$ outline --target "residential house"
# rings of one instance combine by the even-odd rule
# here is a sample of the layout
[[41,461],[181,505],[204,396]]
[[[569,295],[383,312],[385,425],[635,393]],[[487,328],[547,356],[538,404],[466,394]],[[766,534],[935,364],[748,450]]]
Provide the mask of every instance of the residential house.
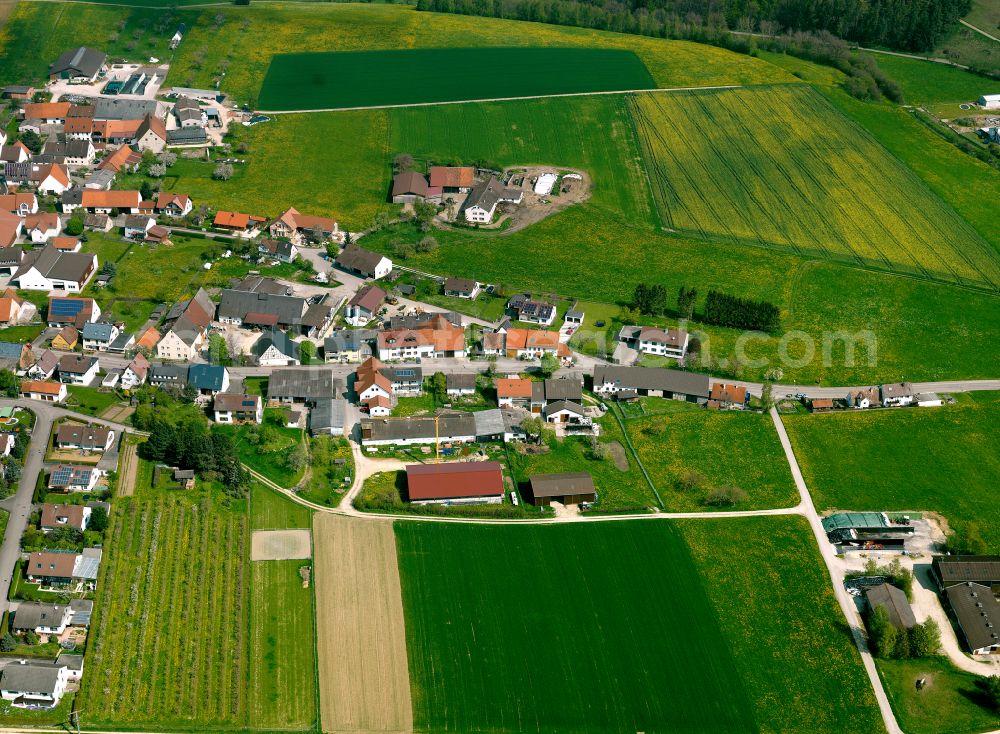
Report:
[[139,338],[134,346],[138,350],[144,350],[150,352],[154,350],[161,337],[159,331],[154,327],[149,327]]
[[143,241],[146,237],[147,233],[152,227],[156,226],[156,219],[150,215],[140,214],[127,216],[125,220],[124,233],[126,239]]
[[258,245],[258,251],[260,255],[280,261],[288,263],[293,262],[298,255],[298,250],[294,244],[289,240],[262,239]]
[[67,51],[62,54],[50,65],[49,76],[51,81],[62,80],[80,83],[94,82],[105,65],[108,56],[100,51],[86,47],[78,47]]
[[178,319],[163,336],[156,346],[157,357],[161,359],[184,361],[190,361],[195,359],[204,347],[207,341],[207,335],[206,330],[185,316]]
[[638,326],[624,326],[619,333],[619,340],[640,352],[658,356],[663,356],[680,360],[686,355],[690,340],[689,335],[686,331],[677,329],[663,329],[654,327]]
[[476,373],[448,373],[446,376],[446,395],[453,397],[461,397],[474,395],[476,391],[477,377]]
[[45,586],[68,586],[80,583],[93,582],[97,579],[102,552],[100,548],[85,548],[82,553],[60,552],[38,552],[30,554],[26,568],[29,581],[38,582]]
[[384,361],[412,361],[427,358],[464,358],[466,350],[465,333],[463,327],[456,327],[444,318],[440,318],[426,323],[415,329],[387,329],[379,332],[376,342],[378,358]]
[[41,249],[26,253],[20,265],[11,278],[10,284],[21,289],[34,290],[62,290],[76,292],[82,291],[93,275],[98,265],[96,254],[77,252],[61,252],[50,245]]
[[64,124],[72,106],[71,102],[42,102],[38,103],[29,103],[22,106],[18,113],[21,119],[28,120],[36,120],[45,125],[57,125]]
[[26,659],[18,659],[7,665],[0,674],[0,696],[16,708],[47,710],[56,708],[65,693],[69,679],[69,667],[45,661],[30,661]]
[[362,248],[354,244],[349,244],[336,256],[335,263],[339,268],[362,277],[377,280],[390,274],[393,266],[391,260],[383,255]]
[[140,151],[149,151],[157,155],[163,151],[167,144],[167,132],[165,122],[152,114],[147,114],[136,131],[135,144],[136,149]]
[[27,376],[32,380],[50,380],[58,366],[59,356],[50,350],[45,350],[35,362],[27,371]]
[[119,190],[103,191],[86,189],[82,192],[81,207],[91,213],[98,213],[111,214],[116,210],[126,213],[138,213],[142,199],[139,190]]
[[593,379],[594,392],[602,396],[623,399],[641,396],[660,397],[697,403],[706,403],[710,396],[710,381],[708,376],[685,371],[662,368],[650,368],[604,365],[595,365]]
[[300,246],[309,242],[321,242],[340,239],[339,225],[335,219],[302,214],[293,208],[289,208],[276,219],[268,225],[268,230],[272,238],[285,238]]
[[132,172],[137,169],[142,159],[141,153],[134,150],[128,145],[123,145],[104,158],[97,166],[97,169],[104,171],[109,171],[114,174],[118,173],[122,171],[128,172]]
[[14,214],[21,217],[25,217],[38,212],[38,203],[37,196],[33,193],[19,193],[13,193],[0,195],[0,211]]
[[111,345],[119,336],[121,332],[121,325],[99,322],[89,322],[84,325],[82,333],[83,345],[83,350],[102,351],[107,351]]
[[495,383],[499,408],[518,408],[529,409],[533,393],[533,381],[525,378],[496,378]]
[[340,398],[319,399],[309,413],[309,430],[312,435],[326,435],[343,436],[346,425],[346,413],[347,401]]
[[61,223],[58,215],[54,213],[45,212],[26,216],[23,226],[32,243],[37,244],[43,244],[47,241],[57,236],[61,230]]
[[55,448],[62,450],[96,451],[103,452],[109,449],[113,445],[115,437],[114,430],[101,426],[83,425],[71,423],[63,423],[57,429],[54,441]]
[[52,246],[61,252],[73,253],[78,252],[82,249],[82,243],[79,238],[70,236],[58,236],[53,238],[51,242]]
[[99,363],[97,358],[80,355],[64,355],[59,359],[58,370],[59,381],[65,384],[84,385],[90,384],[96,376],[99,369]]
[[64,143],[51,138],[44,145],[41,152],[42,160],[59,162],[67,166],[88,166],[93,162],[96,152],[89,135],[86,139],[67,139]]
[[228,389],[230,382],[230,378],[227,368],[220,365],[194,364],[188,369],[187,382],[192,385],[203,395],[215,395]]
[[287,333],[272,328],[264,333],[253,346],[251,351],[258,365],[263,366],[294,366],[300,364],[300,345],[292,340]]
[[474,185],[474,167],[467,167],[431,166],[428,171],[429,187],[440,189],[444,193],[468,193]]
[[361,362],[372,356],[372,344],[377,337],[377,331],[372,329],[342,329],[333,332],[324,342],[324,360],[328,363],[352,363]]
[[21,397],[47,402],[59,403],[65,401],[68,395],[68,392],[65,384],[47,381],[28,380],[21,382]]
[[86,230],[108,232],[113,228],[113,220],[105,213],[89,213],[85,215],[84,226]]
[[51,468],[47,487],[52,491],[69,492],[89,492],[93,491],[102,475],[101,471],[95,467],[79,465],[60,464]]
[[213,221],[213,227],[224,230],[237,233],[248,236],[254,236],[265,222],[267,218],[235,212],[227,211],[218,211]]
[[206,122],[206,117],[197,101],[188,97],[179,96],[173,108],[173,112],[177,120],[178,125],[182,128],[193,127],[204,127]]
[[248,423],[262,424],[263,415],[263,402],[261,397],[235,393],[221,392],[215,395],[213,404],[214,418],[215,422],[225,424]]
[[[101,310],[98,304],[91,298],[50,296],[48,303],[47,316],[48,327],[57,328],[71,326],[81,330],[86,323],[96,321],[101,315]],[[72,349],[72,346],[58,348]]]
[[480,283],[471,279],[450,277],[445,279],[444,286],[444,295],[449,296],[468,299],[474,299],[479,295],[481,287]]
[[19,297],[14,289],[8,287],[0,298],[0,323],[10,326],[29,320],[36,312],[34,305]]
[[179,194],[164,192],[158,192],[155,201],[155,212],[158,214],[176,218],[185,216],[190,213],[193,207],[193,203],[189,196]]
[[43,532],[61,528],[71,528],[81,531],[86,530],[92,511],[89,506],[77,504],[63,504],[43,503],[40,518],[40,527]]
[[32,154],[30,150],[21,140],[0,147],[0,163],[7,164],[19,164],[27,162]]
[[49,164],[32,165],[29,175],[29,180],[39,193],[46,195],[61,195],[72,187],[72,182],[67,168],[63,165]]
[[[27,601],[18,603],[10,629],[16,634],[30,631],[40,635],[61,635],[68,628],[72,615],[69,605]],[[48,505],[43,505],[43,520],[44,522],[45,509]]]
[[487,181],[480,182],[473,187],[463,203],[462,210],[466,221],[477,224],[487,224],[492,221],[498,205],[502,203],[520,204],[524,193],[519,189],[508,189],[497,179],[491,176]]
[[415,396],[423,393],[423,370],[419,367],[404,366],[392,367],[383,366],[380,373],[389,381],[394,395],[408,395]]
[[137,353],[133,359],[125,369],[120,380],[122,389],[131,390],[145,383],[150,367],[150,363],[142,353]]
[[848,407],[858,409],[864,409],[881,407],[880,398],[880,393],[878,388],[873,387],[850,391],[847,396],[846,402]]
[[370,410],[372,406],[372,401],[378,401],[374,404],[388,409],[395,404],[395,396],[391,381],[382,372],[385,366],[378,360],[372,357],[363,362],[356,370],[353,389],[358,398],[359,403]]
[[359,289],[347,304],[344,311],[344,321],[353,326],[364,326],[376,316],[384,303],[387,296],[386,292],[379,287],[369,284]]
[[563,357],[569,356],[570,352],[565,344],[560,343],[558,332],[514,328],[507,331],[503,336],[503,350],[508,358],[527,359],[536,359],[548,354]]
[[886,407],[896,407],[909,405],[914,402],[914,392],[910,383],[897,383],[895,384],[886,384],[880,386],[880,396],[882,405]]
[[743,409],[749,405],[751,396],[748,390],[742,386],[731,385],[723,383],[712,383],[708,404],[709,408],[730,409]]
[[514,313],[516,320],[545,326],[549,326],[554,322],[557,311],[555,306],[546,302],[532,299],[530,294],[525,293],[513,296],[506,306]]
[[[23,258],[23,249],[19,246],[0,246],[0,275],[10,275],[17,270]],[[4,241],[3,227],[5,218],[9,217],[13,220],[17,227],[20,227],[20,221],[16,216],[0,212],[0,242]],[[16,231],[13,238],[16,239]]]
[[187,385],[188,373],[188,367],[183,365],[159,364],[152,364],[148,371],[148,381],[150,385],[164,389],[169,388],[173,388],[179,390],[183,388]]
[[67,326],[60,330],[52,340],[52,348],[61,351],[73,351],[78,343],[80,333],[75,327]]
[[[16,249],[12,247],[16,241],[23,227],[23,223],[21,219],[15,215],[7,212],[0,212],[0,248],[8,249]],[[19,262],[23,260],[23,254],[18,247],[17,259]]]

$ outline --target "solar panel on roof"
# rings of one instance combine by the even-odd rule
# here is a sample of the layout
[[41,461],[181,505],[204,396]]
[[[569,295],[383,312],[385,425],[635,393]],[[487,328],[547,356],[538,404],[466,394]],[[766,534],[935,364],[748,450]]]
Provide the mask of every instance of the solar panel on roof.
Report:
[[78,313],[83,309],[84,303],[80,301],[55,300],[51,302],[51,310],[53,314],[66,315],[74,315]]
[[415,374],[414,370],[410,369],[398,369],[395,374],[399,377],[413,377]]
[[70,468],[60,468],[53,472],[52,477],[52,483],[57,484],[67,484],[71,480],[74,470]]

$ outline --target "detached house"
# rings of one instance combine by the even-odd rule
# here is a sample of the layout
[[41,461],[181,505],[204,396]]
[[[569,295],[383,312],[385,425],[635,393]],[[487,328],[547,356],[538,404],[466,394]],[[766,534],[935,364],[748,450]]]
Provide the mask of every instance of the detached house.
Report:
[[202,395],[215,395],[228,389],[230,382],[230,377],[227,369],[222,365],[192,364],[188,370],[187,379],[189,384],[193,385]]
[[740,410],[745,408],[749,405],[750,399],[750,393],[745,387],[720,383],[712,383],[708,405],[710,408],[729,409],[735,409]]
[[293,262],[298,255],[298,250],[292,242],[287,240],[280,240],[264,239],[259,242],[258,249],[259,254],[265,257],[269,257],[282,262]]
[[334,362],[347,363],[361,362],[372,356],[372,349],[371,345],[377,337],[377,331],[370,329],[342,329],[334,332],[324,340],[324,361],[330,363]]
[[56,707],[65,693],[70,677],[70,670],[68,666],[49,662],[39,662],[20,659],[7,665],[0,674],[0,696],[16,708],[49,710]]
[[107,450],[114,444],[115,432],[103,426],[95,426],[65,423],[60,425],[56,433],[54,444],[57,449],[67,450],[96,451],[103,452]]
[[503,337],[504,342],[503,350],[507,357],[519,359],[537,359],[546,354],[562,357],[569,356],[570,352],[566,345],[560,343],[558,332],[522,329],[509,329]]
[[21,396],[25,398],[37,400],[45,402],[60,403],[66,400],[68,392],[65,384],[48,381],[27,380],[22,382],[21,387]]
[[529,409],[531,404],[534,381],[523,378],[498,378],[495,383],[499,408],[518,408]]
[[102,475],[101,471],[95,467],[75,465],[61,464],[52,468],[47,486],[51,491],[70,492],[89,492],[93,491]]
[[465,340],[465,330],[452,324],[443,316],[427,322],[419,328],[411,329],[387,329],[378,334],[376,343],[379,359],[386,361],[410,361],[425,358],[464,358],[466,349]]
[[377,280],[386,276],[392,271],[392,261],[388,258],[377,253],[366,250],[354,244],[348,244],[339,254],[335,260],[335,264],[342,269],[365,278]]
[[25,217],[38,212],[38,201],[35,193],[14,193],[8,194],[0,195],[0,211],[14,214],[21,217]]
[[39,193],[46,195],[60,195],[70,189],[72,184],[68,171],[65,165],[54,164],[46,164],[32,165],[29,180]]
[[[48,326],[55,328],[71,326],[79,329],[89,322],[95,321],[101,316],[101,309],[93,298],[67,297],[49,297],[47,314]],[[75,339],[71,345],[56,347],[55,340],[52,346],[62,349],[71,350],[75,344]]]
[[524,193],[518,189],[508,189],[493,176],[489,179],[474,186],[463,203],[463,211],[466,221],[478,224],[486,224],[492,221],[498,205],[502,203],[520,204]]
[[676,329],[662,329],[653,327],[637,326],[624,326],[619,333],[619,340],[640,352],[660,356],[664,356],[680,360],[686,355],[690,339],[687,331]]
[[[14,633],[32,631],[39,635],[61,635],[71,623],[72,617],[72,611],[68,605],[37,602],[20,602],[17,607],[10,628]],[[57,507],[68,507],[61,505],[43,505],[42,516],[42,527],[45,528],[46,514],[47,509]],[[83,510],[82,506],[75,506]]]
[[915,398],[912,386],[908,383],[898,383],[894,384],[888,384],[880,386],[880,394],[882,404],[887,407],[896,407],[909,405],[913,403]]
[[144,355],[140,353],[135,355],[132,361],[125,369],[122,375],[120,383],[123,389],[130,390],[145,383],[151,365]]
[[215,395],[213,407],[215,422],[225,424],[248,423],[262,424],[263,414],[263,402],[261,396],[253,396],[236,393],[219,393]]
[[187,195],[183,195],[165,192],[161,192],[157,194],[155,202],[155,210],[157,214],[173,217],[182,217],[191,212],[193,205],[191,199]]
[[48,212],[29,215],[24,219],[24,228],[32,243],[37,244],[43,244],[49,240],[58,236],[61,231],[61,223],[57,214]]
[[255,235],[259,229],[267,220],[262,217],[235,212],[225,211],[218,211],[213,221],[213,225],[215,228],[233,232],[248,236]]
[[83,350],[102,351],[107,351],[111,345],[118,337],[120,333],[120,326],[115,324],[103,323],[85,323],[82,333],[83,345]]
[[345,307],[344,318],[347,323],[353,326],[364,326],[376,316],[384,303],[387,296],[385,291],[375,285],[365,285],[355,294]]
[[97,256],[91,253],[75,252],[61,252],[50,245],[26,254],[17,270],[10,280],[10,284],[21,289],[34,290],[62,290],[76,292],[82,291],[93,275],[97,267]]
[[83,385],[89,385],[96,376],[99,369],[99,363],[97,358],[80,355],[65,355],[60,358],[58,368],[59,381],[66,384]]
[[43,532],[66,527],[82,531],[86,530],[92,511],[89,506],[45,503],[42,507],[40,522],[40,527]]
[[448,277],[444,283],[444,295],[454,297],[469,299],[475,299],[480,293],[481,284],[475,280],[463,278],[458,278]]
[[532,299],[529,293],[513,295],[506,306],[514,313],[516,320],[545,326],[549,326],[554,322],[557,310],[555,306],[546,302]]
[[339,226],[335,219],[302,214],[293,208],[289,208],[267,227],[272,238],[285,238],[298,245],[311,241],[321,242],[339,239]]
[[276,329],[271,329],[263,334],[253,346],[252,351],[258,365],[263,366],[295,366],[300,364],[300,345],[292,340],[286,333]]

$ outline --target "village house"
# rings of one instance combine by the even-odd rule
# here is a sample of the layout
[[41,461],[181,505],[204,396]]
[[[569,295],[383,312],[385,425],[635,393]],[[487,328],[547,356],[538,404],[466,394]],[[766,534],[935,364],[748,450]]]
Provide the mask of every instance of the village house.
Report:
[[190,213],[193,207],[193,203],[189,196],[185,195],[166,192],[158,192],[156,196],[154,209],[157,214],[175,218],[182,217]]
[[625,325],[618,334],[619,341],[642,353],[673,358],[680,360],[685,357],[690,341],[689,335],[686,331],[677,329],[663,329],[654,327]]
[[145,383],[150,367],[150,363],[142,353],[137,353],[132,360],[126,367],[122,374],[120,381],[121,387],[126,390],[131,390]]
[[25,120],[36,120],[43,124],[50,125],[64,124],[72,106],[71,102],[42,102],[40,103],[29,103],[22,106],[19,112],[20,119]]
[[65,384],[82,385],[89,385],[97,375],[99,368],[98,358],[79,355],[65,355],[60,358],[58,368],[59,381]]
[[339,268],[362,277],[377,280],[389,275],[393,266],[390,259],[380,254],[361,248],[354,244],[349,244],[336,256],[335,263]]
[[450,277],[445,279],[444,286],[444,295],[454,297],[469,299],[474,299],[479,295],[481,287],[480,283],[471,279]]
[[81,206],[90,213],[98,213],[111,214],[116,210],[126,213],[133,214],[138,213],[142,199],[139,190],[120,190],[104,191],[85,189],[82,193]]
[[895,384],[886,384],[880,386],[880,396],[882,405],[886,407],[897,407],[911,405],[914,401],[914,392],[910,383],[897,383]]
[[68,139],[64,143],[50,138],[43,147],[41,152],[42,160],[61,163],[67,166],[89,166],[94,160],[96,151],[91,140],[88,136],[86,139]]
[[[101,315],[101,309],[93,298],[50,296],[48,303],[47,316],[48,327],[57,328],[71,326],[80,329],[88,322],[96,321]],[[72,345],[64,349],[72,349]]]
[[38,212],[38,200],[34,193],[26,192],[22,192],[0,195],[0,211],[7,212],[21,217],[25,217]]
[[68,170],[64,165],[54,164],[32,164],[29,176],[29,182],[34,185],[37,191],[44,195],[60,195],[69,190],[72,184]]
[[272,238],[284,238],[300,246],[309,242],[317,243],[339,239],[340,235],[338,223],[335,219],[302,214],[293,208],[289,208],[276,219],[268,225],[268,230]]
[[47,241],[57,236],[61,230],[61,223],[57,214],[48,212],[29,215],[26,217],[23,225],[26,232],[33,244],[43,244]]
[[87,83],[95,81],[103,68],[107,59],[107,55],[100,51],[86,47],[79,47],[66,51],[61,55],[50,65],[49,74],[50,80],[55,81],[60,79],[78,83]]
[[300,358],[301,346],[290,338],[287,333],[273,328],[264,333],[252,347],[252,354],[258,366],[295,366],[300,364]]
[[124,231],[124,237],[127,239],[141,241],[145,239],[147,234],[156,224],[156,219],[150,215],[144,214],[137,214],[135,215],[128,215],[125,220]]
[[26,568],[28,581],[37,582],[44,586],[65,587],[96,581],[102,555],[101,548],[85,548],[81,553],[44,551],[30,554]]
[[237,212],[225,211],[220,210],[216,214],[213,221],[213,227],[219,229],[236,233],[249,237],[256,236],[261,226],[267,221],[266,218]]
[[301,402],[310,405],[321,399],[341,396],[344,390],[343,381],[334,378],[332,370],[312,367],[290,368],[272,372],[268,381],[268,402],[289,403]]
[[50,350],[45,350],[28,370],[26,374],[31,380],[48,380],[52,378],[58,366],[59,356]]
[[369,323],[378,313],[384,303],[387,296],[386,292],[379,287],[369,284],[360,288],[347,304],[343,314],[345,322],[353,326],[363,326]]
[[385,366],[379,361],[373,357],[364,361],[355,371],[354,391],[357,396],[359,404],[368,411],[370,415],[389,415],[396,399],[391,382],[382,372]]
[[68,393],[66,385],[58,382],[31,380],[27,380],[22,382],[20,391],[23,398],[38,400],[45,402],[60,403],[66,400]]
[[7,167],[11,164],[19,164],[27,162],[32,154],[29,148],[19,140],[0,147],[0,162]]
[[476,391],[477,374],[473,373],[448,373],[446,376],[446,395],[453,397],[464,397],[474,395]]
[[106,213],[87,213],[84,219],[84,227],[86,230],[108,232],[113,228],[113,221]]
[[104,158],[97,166],[98,170],[109,171],[114,174],[121,171],[130,172],[136,170],[142,159],[141,154],[133,149],[128,145],[122,145],[112,153]]
[[149,368],[148,375],[148,381],[150,385],[164,389],[171,388],[175,390],[182,390],[188,383],[188,367],[183,365],[165,364],[154,364]]
[[274,259],[279,261],[288,263],[293,262],[298,255],[298,250],[294,244],[288,240],[284,240],[262,239],[258,244],[258,251],[260,255]]
[[221,365],[194,364],[189,367],[187,377],[188,383],[194,386],[201,395],[213,396],[228,389],[230,382],[230,376],[227,368]]
[[0,341],[0,369],[7,369],[18,374],[24,374],[33,362],[33,356],[30,343]]
[[[19,264],[23,259],[23,253],[20,249],[12,247],[16,241],[23,227],[23,223],[21,219],[15,215],[7,212],[0,212],[0,248],[13,250],[17,249],[16,259]],[[9,264],[5,263],[5,267],[9,268]]]
[[850,391],[847,396],[846,401],[848,407],[858,409],[865,409],[881,407],[880,398],[880,393],[878,388],[873,387]]
[[230,393],[220,392],[214,396],[213,409],[215,422],[225,424],[250,423],[261,424],[263,419],[263,402],[261,396],[254,396],[237,393]]
[[515,295],[508,301],[507,308],[513,313],[516,320],[545,326],[549,326],[554,322],[557,310],[555,306],[549,303],[532,299],[530,294],[525,293]]
[[[18,603],[10,629],[16,634],[30,631],[40,635],[62,635],[70,624],[72,617],[72,613],[69,605],[27,601]],[[43,505],[43,521],[46,507],[64,507],[66,506]]]
[[43,503],[40,518],[40,527],[44,532],[66,527],[82,531],[86,530],[92,511],[89,506],[76,504],[63,504]]
[[510,329],[503,336],[502,352],[509,358],[524,359],[536,359],[548,354],[560,357],[565,357],[570,355],[568,347],[560,342],[558,332],[523,329]]
[[495,382],[498,404],[500,408],[516,408],[529,409],[533,392],[533,381],[525,378],[497,378]]
[[34,317],[37,312],[36,307],[31,303],[19,297],[13,288],[7,288],[0,299],[0,323],[10,326],[29,321]]
[[475,185],[471,190],[463,203],[462,208],[465,220],[471,223],[480,224],[490,223],[493,219],[497,206],[502,203],[520,204],[524,193],[519,189],[509,189],[505,187],[496,178],[491,176],[488,180]]
[[725,384],[726,383],[712,383],[708,404],[708,407],[722,409],[734,409],[738,410],[743,409],[749,406],[750,398],[750,393],[745,387]]
[[136,132],[134,143],[136,149],[140,151],[149,151],[158,155],[163,151],[167,144],[167,133],[166,126],[163,120],[151,114],[147,114],[142,121]]
[[155,348],[161,337],[160,333],[156,328],[151,326],[146,329],[136,342],[135,347],[138,350],[142,350],[148,352],[152,352]]
[[115,437],[114,430],[101,426],[97,426],[63,423],[57,430],[54,443],[56,449],[65,450],[98,451],[103,452],[107,450],[113,445]]
[[426,358],[464,358],[466,354],[465,329],[453,324],[443,316],[438,316],[421,324],[416,328],[387,329],[378,333],[376,341],[377,356],[383,361],[411,361]]
[[203,349],[207,341],[207,334],[205,328],[192,321],[186,316],[177,319],[156,345],[156,353],[158,358],[167,360],[186,361],[194,360]]
[[61,252],[65,252],[69,253],[78,252],[82,249],[82,243],[80,239],[76,237],[66,236],[57,236],[52,239],[51,243],[53,247]]
[[53,709],[58,705],[66,691],[69,680],[69,667],[46,661],[30,661],[26,659],[18,659],[7,665],[0,674],[0,696],[16,708],[43,710]]
[[121,331],[121,325],[101,322],[90,322],[85,324],[82,331],[83,347],[84,350],[98,351],[107,351],[113,342],[118,338]]
[[334,332],[324,340],[324,361],[328,363],[352,363],[361,362],[372,356],[372,344],[377,337],[377,331],[373,329],[341,329]]
[[180,128],[195,127],[204,127],[206,122],[206,117],[197,101],[189,97],[183,96],[179,96],[172,110]]
[[415,366],[382,366],[381,371],[382,375],[388,379],[394,394],[399,395],[419,396],[423,393],[423,369]]

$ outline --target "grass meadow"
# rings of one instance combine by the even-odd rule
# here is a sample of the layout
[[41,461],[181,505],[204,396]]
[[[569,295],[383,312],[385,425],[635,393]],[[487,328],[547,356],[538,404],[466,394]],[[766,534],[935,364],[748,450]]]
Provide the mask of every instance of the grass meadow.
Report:
[[[711,490],[729,486],[739,487],[747,493],[747,499],[731,509],[750,510],[795,506],[798,502],[798,495],[771,419],[766,413],[710,411],[692,406],[693,410],[680,410],[658,415],[626,419],[625,425],[633,445],[665,504],[667,511],[678,512],[706,510],[704,499]],[[680,481],[687,471],[696,471],[704,477],[704,487],[688,490],[681,488]]]
[[184,493],[150,489],[150,465],[143,462],[145,480],[133,497],[117,498],[110,519],[86,661],[87,672],[77,701],[83,723],[89,726],[144,726],[245,728],[250,703],[245,682],[249,674],[248,633],[250,598],[249,536],[245,502],[228,506],[209,488]]
[[720,638],[717,621],[682,538],[674,526],[656,521],[566,527],[483,527],[417,523],[395,524],[416,731],[542,732],[657,731],[755,731],[753,710],[733,664],[731,649]]
[[286,456],[305,440],[302,429],[285,427],[285,411],[278,409],[266,409],[263,424],[219,425],[214,429],[231,437],[240,459],[244,464],[278,485],[287,488],[295,487],[303,477],[306,467],[294,468],[286,464]]
[[[345,108],[442,102],[461,100],[656,88],[655,83],[640,59],[631,51],[593,48],[489,48],[477,47],[282,54],[274,56],[262,86],[259,103],[264,110],[285,110]],[[448,72],[460,69],[475,70],[476,86],[470,85],[468,75]]]
[[784,248],[804,255],[993,289],[1000,285],[1000,257],[978,233],[858,126],[842,116],[819,94],[803,85],[697,93],[635,95],[633,109],[661,216],[670,228],[703,236]]
[[995,516],[1000,478],[1000,457],[996,450],[996,437],[1000,428],[1000,393],[981,392],[958,395],[955,406],[792,416],[783,419],[797,458],[818,509],[890,511],[912,510],[934,511],[944,516],[952,527],[976,521],[985,542],[996,550],[1000,548],[1000,527],[987,519]]
[[253,728],[311,730],[317,726],[315,613],[312,587],[303,587],[298,568],[306,562],[297,560],[251,562],[252,597],[250,639],[251,660],[249,717]]
[[[979,676],[957,669],[944,657],[915,660],[893,660],[879,659],[877,663],[883,683],[902,729],[910,734],[975,734],[1000,728],[1000,714],[992,710],[982,691],[975,685]],[[915,680],[925,678],[928,684],[920,690],[916,689]]]
[[252,483],[250,502],[250,521],[252,530],[263,529],[310,528],[312,524],[312,511],[308,508],[289,499],[274,490],[259,483]]
[[[982,95],[1000,93],[1000,83],[952,66],[902,57],[879,54],[876,59],[877,63],[888,76],[902,86],[907,104],[918,104],[961,103],[974,102]],[[953,117],[965,114],[956,107]]]
[[589,173],[594,184],[588,206],[598,207],[634,226],[652,225],[654,209],[647,180],[640,163],[640,150],[628,106],[623,96],[595,96],[576,98],[529,100],[388,110],[391,151],[409,153],[420,159],[439,161],[488,161],[499,166],[548,165],[580,169]]
[[718,623],[720,632],[754,711],[759,732],[884,732],[884,727],[857,650],[830,586],[830,582],[807,522],[797,515],[753,518],[677,521],[677,526],[687,544]]

